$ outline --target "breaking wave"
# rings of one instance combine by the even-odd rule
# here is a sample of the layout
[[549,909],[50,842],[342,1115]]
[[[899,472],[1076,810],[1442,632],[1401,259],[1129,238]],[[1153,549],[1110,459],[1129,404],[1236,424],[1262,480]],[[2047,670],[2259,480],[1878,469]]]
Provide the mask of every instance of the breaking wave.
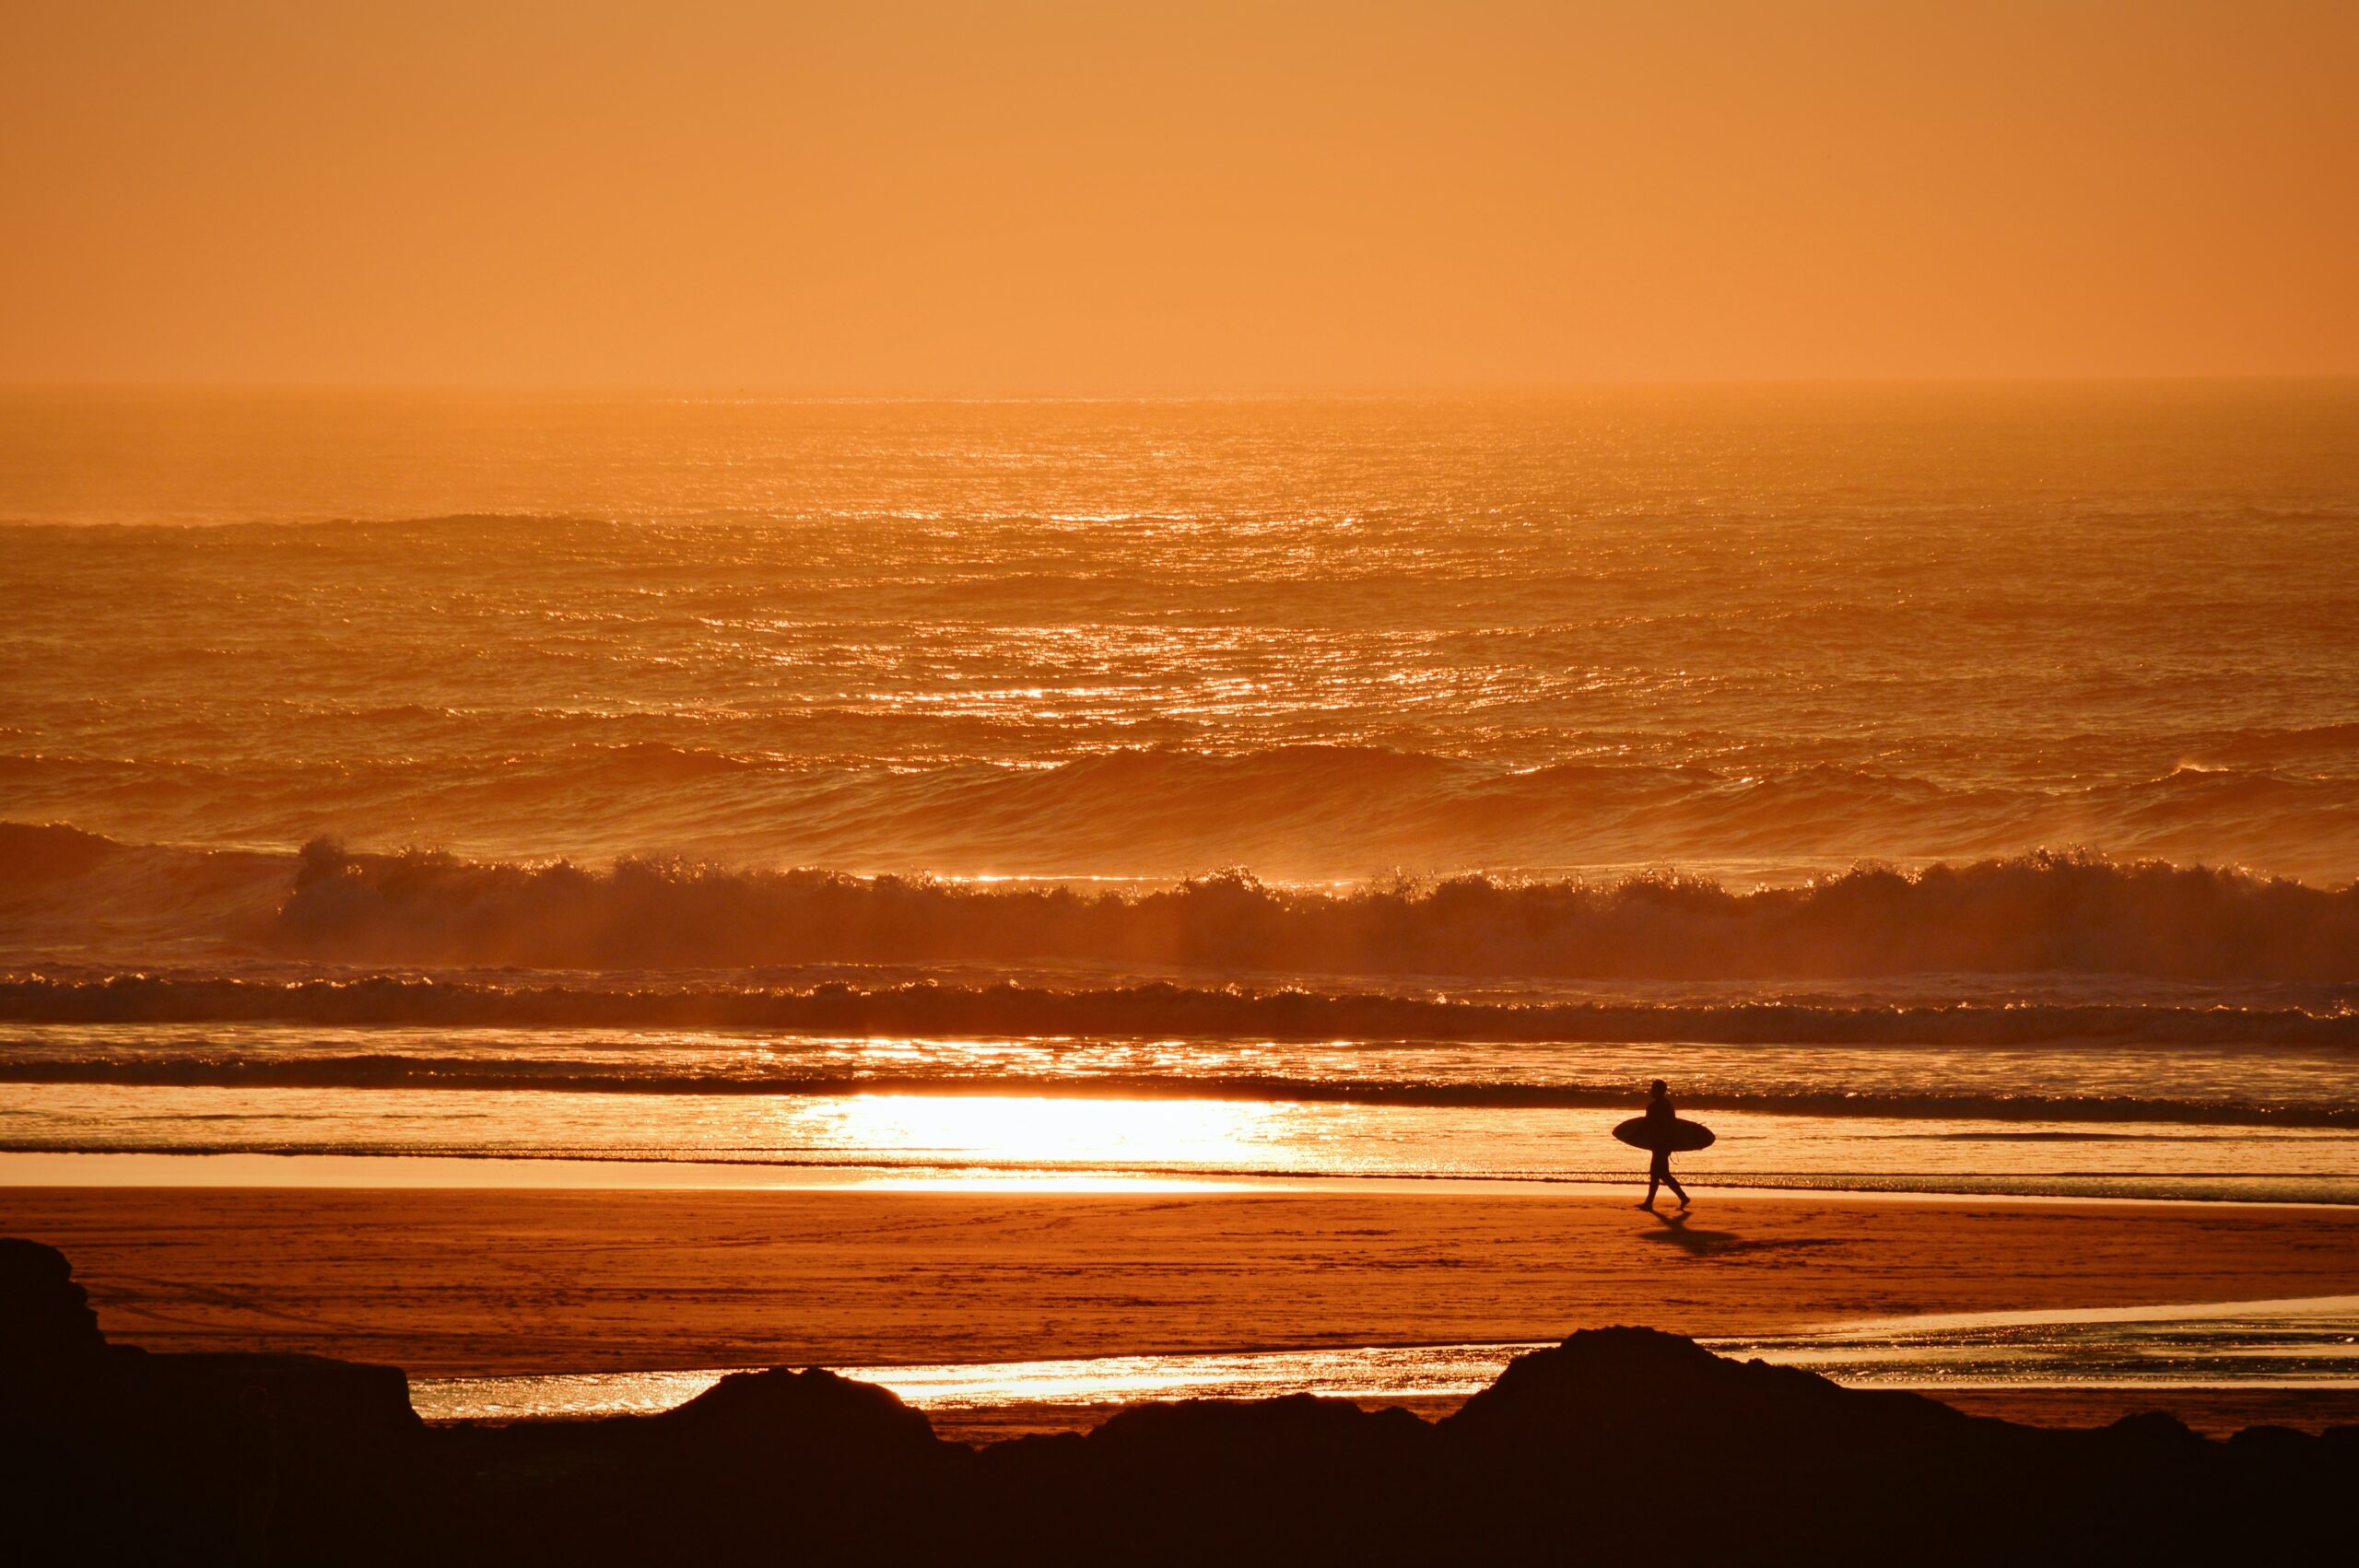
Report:
[[609,866],[475,861],[433,851],[364,855],[317,840],[293,857],[124,845],[68,827],[0,825],[0,945],[20,953],[92,952],[101,937],[160,945],[209,941],[281,958],[343,965],[598,970],[730,969],[799,964],[1061,963],[1210,970],[1237,974],[1736,979],[1946,973],[2142,976],[2177,980],[2344,984],[2359,979],[2359,883],[2331,890],[2228,870],[2049,851],[1908,872],[1868,865],[1795,887],[1735,890],[1707,879],[1663,872],[1604,883],[1465,877],[1323,891],[1267,885],[1237,870],[1144,891],[968,883],[627,859]]

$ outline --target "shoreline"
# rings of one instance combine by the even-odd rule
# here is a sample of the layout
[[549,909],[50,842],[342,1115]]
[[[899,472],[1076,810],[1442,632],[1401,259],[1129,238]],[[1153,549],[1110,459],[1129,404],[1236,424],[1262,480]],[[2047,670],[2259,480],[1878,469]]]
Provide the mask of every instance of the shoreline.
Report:
[[[2165,1408],[2201,1431],[2270,1424],[2310,1428],[2359,1423],[2359,1374],[2347,1351],[2359,1321],[2359,1296],[1882,1319],[1798,1335],[1697,1340],[1716,1355],[1807,1369],[1852,1388],[1918,1393],[2035,1424],[2098,1424],[2131,1413]],[[1398,1406],[1430,1418],[1447,1414],[1497,1378],[1511,1357],[1550,1348],[1548,1340],[1240,1352],[1181,1356],[1110,1356],[1012,1363],[832,1366],[836,1375],[884,1387],[927,1415],[945,1434],[1090,1430],[1122,1406],[1197,1399],[1255,1400],[1309,1395],[1348,1400],[1368,1410]],[[722,1367],[685,1371],[414,1379],[411,1404],[429,1424],[569,1421],[659,1413],[699,1396],[727,1376],[761,1368]]]
[[[1489,1176],[1080,1167],[1033,1164],[709,1161],[626,1155],[539,1156],[501,1154],[0,1150],[0,1193],[25,1188],[282,1189],[286,1190],[663,1191],[1092,1195],[1316,1193],[1356,1195],[1598,1198],[1643,1188],[1644,1176]],[[1768,1183],[1687,1178],[1690,1189],[1721,1202],[1838,1199],[1861,1203],[2058,1205],[2074,1207],[2203,1207],[2359,1212],[2359,1200],[2293,1199],[2181,1192],[2146,1194],[2015,1191],[1928,1176],[1924,1187],[1813,1186],[1808,1173]],[[2174,1176],[2086,1178],[2166,1183]]]

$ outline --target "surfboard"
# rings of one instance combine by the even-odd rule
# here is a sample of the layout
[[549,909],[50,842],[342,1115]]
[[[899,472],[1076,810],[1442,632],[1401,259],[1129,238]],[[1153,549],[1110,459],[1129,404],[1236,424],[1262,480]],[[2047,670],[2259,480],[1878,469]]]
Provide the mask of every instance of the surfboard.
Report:
[[1715,1141],[1715,1134],[1702,1124],[1682,1118],[1673,1118],[1667,1126],[1641,1115],[1621,1123],[1613,1129],[1613,1136],[1625,1144],[1652,1152],[1660,1148],[1669,1152],[1692,1152],[1709,1147]]

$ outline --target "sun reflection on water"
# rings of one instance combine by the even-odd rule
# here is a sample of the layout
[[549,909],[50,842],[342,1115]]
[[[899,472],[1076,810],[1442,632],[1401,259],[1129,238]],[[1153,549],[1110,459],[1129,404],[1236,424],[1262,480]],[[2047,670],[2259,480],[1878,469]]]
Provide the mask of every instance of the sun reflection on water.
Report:
[[802,1107],[802,1115],[823,1123],[820,1140],[826,1146],[891,1150],[899,1154],[973,1161],[979,1164],[1194,1166],[1219,1169],[1249,1164],[1285,1140],[1292,1108],[1282,1105],[1219,1100],[939,1094],[856,1094]]

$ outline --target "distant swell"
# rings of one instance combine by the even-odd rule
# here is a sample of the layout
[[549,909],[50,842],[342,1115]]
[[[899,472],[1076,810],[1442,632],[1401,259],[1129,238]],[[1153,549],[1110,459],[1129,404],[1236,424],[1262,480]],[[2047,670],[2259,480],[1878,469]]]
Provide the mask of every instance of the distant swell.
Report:
[[1253,1038],[1282,1040],[2026,1045],[2064,1041],[2359,1047],[2359,1012],[2165,1005],[1968,1003],[1849,1007],[1762,1001],[1721,1005],[1461,1001],[1400,996],[1151,983],[1096,989],[923,983],[866,987],[837,982],[799,989],[688,985],[527,984],[479,978],[382,977],[283,981],[138,975],[89,979],[23,976],[0,979],[0,1018],[31,1023],[201,1023],[279,1021],[358,1025],[733,1028],[851,1035]]
[[[368,841],[537,846],[602,861],[644,850],[677,850],[722,863],[1165,879],[1239,863],[1285,880],[1328,882],[1406,867],[1437,871],[1696,864],[1821,868],[1872,855],[1962,861],[2038,845],[2093,844],[2120,854],[2243,863],[2323,882],[2349,877],[2359,839],[2359,758],[2341,727],[2190,734],[2184,762],[2125,768],[2118,758],[2052,759],[2062,782],[1819,759],[1731,767],[1705,761],[1585,756],[1520,768],[1504,759],[1376,744],[1300,743],[1208,750],[1168,744],[998,758],[950,753],[921,716],[829,710],[764,721],[760,734],[699,733],[675,721],[521,708],[494,719],[424,704],[344,708],[327,702],[290,709],[285,722],[311,739],[228,761],[174,743],[143,754],[0,747],[0,788],[26,812],[88,813],[150,838],[217,843],[231,823],[239,839],[293,843],[334,830]],[[348,754],[356,731],[380,749]]]

